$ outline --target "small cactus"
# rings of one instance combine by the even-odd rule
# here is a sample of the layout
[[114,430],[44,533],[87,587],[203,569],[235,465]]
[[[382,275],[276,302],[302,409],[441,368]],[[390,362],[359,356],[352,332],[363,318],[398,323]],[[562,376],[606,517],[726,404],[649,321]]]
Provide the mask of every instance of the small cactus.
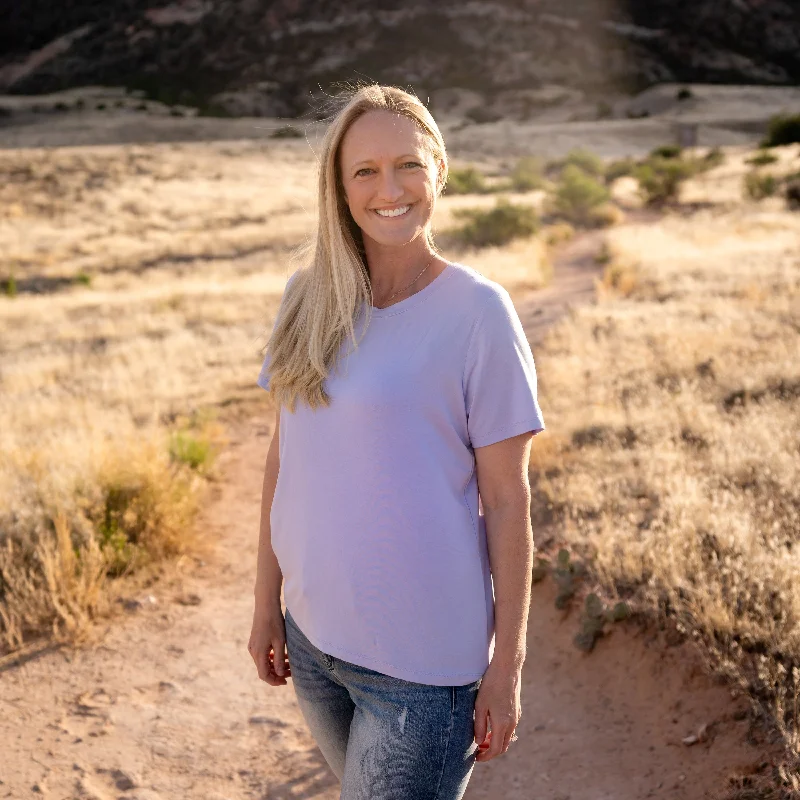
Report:
[[550,562],[546,559],[538,556],[532,571],[532,583],[540,583],[546,576],[550,570]]
[[628,618],[630,615],[630,609],[627,603],[621,601],[616,603],[612,609],[607,614],[608,621],[613,622],[618,622]]
[[602,619],[605,613],[605,608],[599,597],[594,593],[590,593],[585,600],[585,610],[586,616],[590,619]]
[[574,644],[580,649],[587,652],[592,650],[596,642],[603,634],[604,619],[601,617],[593,617],[585,616],[580,631],[573,639]]
[[566,609],[575,592],[574,587],[570,584],[561,586],[555,600],[555,607],[560,610]]

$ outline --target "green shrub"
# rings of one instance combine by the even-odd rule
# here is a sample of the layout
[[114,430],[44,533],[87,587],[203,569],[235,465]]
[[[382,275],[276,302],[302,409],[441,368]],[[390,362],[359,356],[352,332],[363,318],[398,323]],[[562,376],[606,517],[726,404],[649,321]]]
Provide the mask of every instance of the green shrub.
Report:
[[511,186],[514,190],[521,192],[529,191],[541,188],[544,183],[543,166],[541,160],[537,157],[530,156],[521,158],[517,163],[512,171],[510,178]]
[[468,168],[450,170],[448,174],[447,182],[444,189],[443,194],[455,195],[472,194],[482,194],[487,192],[487,188],[483,174],[474,167],[466,167]]
[[800,210],[800,173],[789,180],[787,182],[784,189],[784,195],[788,208],[793,211],[797,211]]
[[455,217],[464,220],[463,225],[454,232],[457,238],[466,244],[478,247],[503,245],[514,239],[527,237],[536,233],[539,228],[539,220],[535,209],[528,205],[510,203],[507,198],[499,198],[492,209],[457,209],[453,212]]
[[595,154],[589,151],[581,149],[574,149],[568,154],[564,162],[564,168],[572,165],[577,167],[587,174],[601,179],[605,173],[605,166],[603,160]]
[[693,93],[690,88],[686,87],[682,87],[676,94],[676,100],[682,101],[690,99],[694,97]]
[[211,456],[211,442],[206,438],[194,435],[184,430],[172,432],[169,449],[171,459],[185,464],[195,470],[199,469],[208,464]]
[[650,154],[650,158],[661,158],[665,159],[680,158],[682,154],[682,148],[677,145],[668,144],[659,146],[653,149]]
[[606,187],[593,177],[574,164],[570,164],[565,167],[555,192],[552,203],[555,213],[573,223],[579,225],[592,225],[591,211],[609,200],[609,193]]
[[605,164],[600,157],[589,151],[582,149],[572,149],[565,157],[547,162],[544,171],[546,175],[556,180],[560,179],[563,172],[568,166],[573,166],[578,168],[586,174],[596,178],[602,178],[605,174]]
[[647,205],[658,206],[677,199],[682,182],[696,171],[695,163],[678,159],[653,157],[638,165],[634,172],[634,177],[638,180],[640,187],[640,192]]
[[636,161],[629,157],[613,161],[606,167],[605,174],[606,183],[610,184],[620,177],[632,175],[636,165]]
[[719,166],[725,162],[725,155],[720,147],[713,147],[701,160],[703,169],[710,169]]
[[17,294],[17,285],[14,273],[11,271],[7,280],[3,281],[3,290],[6,295],[11,298],[15,297]]
[[764,166],[776,163],[779,159],[773,154],[765,150],[763,150],[745,161],[745,163],[755,166]]
[[774,175],[762,173],[757,170],[752,170],[745,175],[743,183],[743,190],[746,197],[751,200],[757,201],[772,196],[776,193],[778,187],[778,183]]
[[73,279],[75,283],[87,286],[91,286],[91,275],[82,271],[75,275]]
[[771,117],[768,127],[767,133],[761,144],[762,147],[772,147],[796,143],[800,143],[800,114],[794,114],[790,115],[782,114]]

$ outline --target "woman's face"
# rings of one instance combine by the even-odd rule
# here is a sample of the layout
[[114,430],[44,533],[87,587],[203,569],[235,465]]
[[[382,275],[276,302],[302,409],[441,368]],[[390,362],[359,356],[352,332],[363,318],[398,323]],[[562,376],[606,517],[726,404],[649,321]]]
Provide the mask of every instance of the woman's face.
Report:
[[339,155],[339,166],[347,202],[352,215],[365,238],[386,246],[401,246],[409,243],[425,231],[431,220],[435,206],[438,168],[426,145],[425,135],[414,121],[404,115],[384,110],[374,110],[366,113],[353,122],[342,139]]

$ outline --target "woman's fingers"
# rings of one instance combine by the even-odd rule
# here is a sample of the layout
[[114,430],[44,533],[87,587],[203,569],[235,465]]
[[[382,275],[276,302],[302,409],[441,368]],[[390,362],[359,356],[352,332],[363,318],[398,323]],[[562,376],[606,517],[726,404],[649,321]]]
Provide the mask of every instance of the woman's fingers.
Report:
[[509,723],[488,731],[486,738],[483,743],[480,743],[475,755],[477,761],[487,761],[506,752],[511,738],[513,734],[513,729]]
[[285,643],[283,647],[279,645],[277,650],[281,655],[283,670],[282,674],[278,674],[276,667],[275,649],[271,647],[265,652],[259,668],[259,677],[269,684],[275,686],[286,685],[286,678],[291,676],[291,671],[287,655],[284,651]]
[[277,673],[275,659],[275,648],[270,646],[265,648],[260,648],[251,642],[248,646],[248,650],[256,666],[259,679],[271,685],[286,685],[286,678],[291,676],[291,669],[285,649],[285,643],[276,650],[282,654],[282,674]]

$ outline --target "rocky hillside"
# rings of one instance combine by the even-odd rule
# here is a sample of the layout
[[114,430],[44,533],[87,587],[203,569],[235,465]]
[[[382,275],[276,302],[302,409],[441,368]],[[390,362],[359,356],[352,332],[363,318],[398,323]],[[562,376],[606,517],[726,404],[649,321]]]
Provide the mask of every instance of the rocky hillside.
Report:
[[228,113],[291,116],[322,110],[325,95],[337,81],[371,79],[411,86],[434,97],[451,88],[469,89],[486,99],[487,115],[493,107],[514,105],[517,117],[525,117],[526,105],[539,105],[551,85],[574,88],[595,95],[635,91],[660,81],[800,84],[800,5],[794,0],[494,0],[488,3],[457,0],[257,0],[188,0],[146,8],[136,0],[76,0],[55,4],[47,0],[0,0],[0,93],[37,94],[85,84],[120,85],[143,90],[155,99],[196,105]]

